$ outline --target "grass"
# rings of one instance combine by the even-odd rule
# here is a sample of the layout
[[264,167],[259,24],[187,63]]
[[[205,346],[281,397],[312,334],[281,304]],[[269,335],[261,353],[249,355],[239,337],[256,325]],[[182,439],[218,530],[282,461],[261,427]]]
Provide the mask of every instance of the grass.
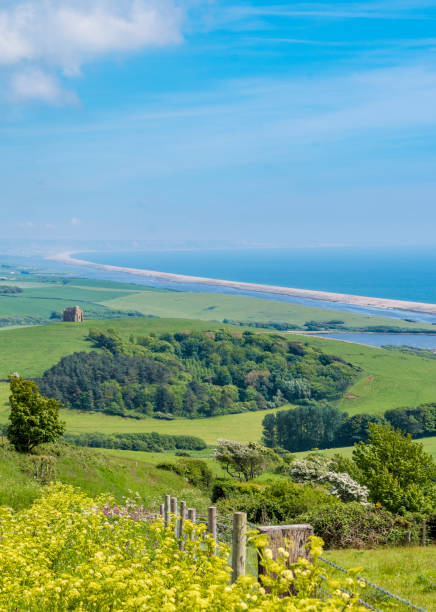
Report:
[[62,357],[77,351],[88,351],[93,348],[86,340],[90,326],[102,329],[113,328],[117,329],[122,336],[127,338],[131,335],[142,335],[152,332],[160,334],[170,330],[174,331],[186,329],[199,330],[215,329],[224,325],[211,322],[207,322],[179,319],[172,320],[164,319],[130,318],[119,319],[88,321],[82,324],[78,323],[66,323],[60,322],[51,324],[20,329],[3,330],[0,335],[0,379],[5,379],[10,372],[18,371],[23,377],[38,377],[47,369],[59,361]]
[[409,331],[419,328],[435,332],[435,327],[426,323],[411,323],[406,321],[340,311],[306,306],[279,301],[248,297],[213,293],[173,292],[167,294],[149,293],[137,293],[127,296],[119,296],[103,303],[111,308],[122,310],[135,310],[142,313],[174,318],[179,317],[186,317],[204,320],[216,320],[221,321],[225,319],[247,322],[281,322],[301,326],[309,320],[319,321],[338,320],[344,321],[346,327],[356,328],[371,325],[394,325]]
[[[62,312],[67,306],[78,305],[87,313],[100,313],[96,316],[103,316],[112,308],[101,304],[101,302],[110,301],[121,296],[153,292],[153,289],[143,288],[137,285],[129,284],[115,283],[108,281],[93,281],[82,279],[72,279],[64,283],[62,279],[54,278],[49,281],[42,279],[38,282],[18,280],[8,283],[22,288],[23,292],[19,294],[9,295],[0,295],[0,317],[21,317],[26,322],[25,317],[32,317],[34,322],[48,320],[52,312]],[[2,284],[8,284],[5,280]]]
[[[162,503],[165,494],[169,493],[187,501],[189,505],[203,512],[209,503],[209,498],[197,489],[188,485],[185,479],[171,472],[157,469],[151,462],[137,461],[127,457],[113,456],[92,449],[76,448],[63,445],[48,446],[45,452],[56,456],[56,476],[58,481],[79,487],[93,497],[103,493],[112,494],[119,502],[125,497],[132,497],[137,491],[143,503],[149,507]],[[29,506],[40,493],[42,485],[34,478],[34,472],[29,456],[18,454],[5,445],[0,445],[0,505],[7,505],[17,509]]]
[[[325,551],[324,556],[328,559],[345,568],[361,567],[365,569],[359,574],[379,586],[429,611],[435,609],[436,583],[436,546],[423,547],[382,548],[375,550],[349,550]],[[374,602],[375,607],[386,609],[386,600],[381,596],[378,602]],[[362,596],[364,600],[366,595],[364,590]],[[368,595],[374,591],[368,589]],[[407,607],[399,607],[401,611]]]
[[363,371],[359,379],[348,391],[344,398],[338,403],[338,407],[352,415],[358,413],[381,414],[388,409],[405,406],[415,407],[423,403],[436,401],[436,360],[404,354],[398,351],[388,351],[380,348],[370,347],[329,339],[323,339],[306,336],[305,340],[310,344],[318,347],[329,353],[337,355],[352,363],[361,367]]

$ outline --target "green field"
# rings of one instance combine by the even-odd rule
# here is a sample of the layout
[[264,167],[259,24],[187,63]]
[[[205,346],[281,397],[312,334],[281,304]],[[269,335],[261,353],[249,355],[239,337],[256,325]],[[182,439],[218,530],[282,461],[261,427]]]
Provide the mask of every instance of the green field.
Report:
[[[436,589],[436,545],[426,547],[381,548],[376,550],[333,550],[324,552],[324,557],[345,568],[364,568],[360,575],[371,582],[429,611],[434,610]],[[386,609],[386,600],[381,593],[379,599],[372,604],[379,608]],[[367,589],[363,589],[361,598],[365,599]],[[411,608],[400,606],[399,610],[406,610]],[[368,588],[368,595],[374,592]]]
[[53,312],[61,313],[67,306],[78,305],[87,313],[92,313],[92,316],[104,318],[109,316],[111,308],[102,303],[116,298],[155,291],[151,289],[130,284],[115,283],[103,281],[88,281],[81,279],[62,280],[57,278],[38,282],[32,280],[26,281],[21,279],[0,282],[4,285],[14,285],[24,290],[21,294],[0,295],[0,319],[12,317],[19,318],[24,323],[48,322]]
[[323,339],[312,337],[305,339],[312,345],[320,347],[326,352],[335,354],[356,365],[360,366],[363,370],[361,377],[348,391],[347,395],[338,403],[339,407],[350,414],[362,413],[379,414],[388,409],[405,406],[415,407],[426,402],[436,401],[436,360],[404,354],[397,351],[389,351],[377,348],[328,339]]
[[194,321],[181,319],[167,320],[140,318],[119,319],[88,321],[82,324],[60,322],[42,326],[28,327],[21,329],[4,329],[0,334],[0,379],[6,378],[10,372],[18,371],[24,377],[38,377],[48,368],[58,362],[60,358],[73,352],[91,350],[91,344],[85,340],[91,326],[102,329],[113,328],[117,329],[122,336],[127,338],[131,335],[142,335],[152,332],[160,334],[170,330],[174,331],[187,329],[196,330],[202,330],[215,329],[224,325],[211,322]]
[[135,310],[141,313],[173,318],[180,317],[187,317],[196,319],[221,321],[225,319],[247,322],[279,322],[302,326],[309,320],[320,321],[339,320],[343,321],[346,327],[364,327],[370,325],[395,325],[405,330],[426,329],[435,332],[435,327],[430,324],[422,323],[411,323],[406,321],[351,313],[337,310],[331,310],[271,300],[249,297],[212,293],[173,292],[165,295],[153,293],[138,293],[126,296],[119,296],[103,303],[111,308],[122,310]]

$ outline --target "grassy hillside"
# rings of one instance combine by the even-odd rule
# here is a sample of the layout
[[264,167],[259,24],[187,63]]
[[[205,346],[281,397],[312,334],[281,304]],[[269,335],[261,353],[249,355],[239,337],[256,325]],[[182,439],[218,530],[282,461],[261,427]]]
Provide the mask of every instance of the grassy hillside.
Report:
[[435,332],[435,327],[430,324],[420,323],[411,323],[406,321],[351,313],[343,311],[319,308],[271,300],[233,295],[205,293],[174,292],[167,294],[160,294],[152,292],[146,293],[142,292],[129,295],[119,295],[115,299],[109,298],[102,303],[111,308],[122,310],[135,310],[141,313],[173,318],[178,317],[186,317],[204,320],[216,320],[221,321],[226,318],[234,321],[253,322],[281,322],[299,326],[303,326],[307,321],[320,321],[339,320],[343,321],[346,327],[364,327],[370,325],[393,325],[398,326],[405,330],[426,329]]
[[436,401],[436,360],[408,355],[395,351],[391,351],[328,339],[321,339],[313,337],[306,337],[307,341],[312,345],[318,346],[327,352],[335,354],[356,365],[360,366],[363,370],[362,376],[348,391],[347,395],[338,403],[339,407],[350,414],[362,413],[379,414],[388,409],[404,406],[415,406],[427,402]]
[[[122,497],[130,497],[138,492],[144,504],[150,506],[162,503],[164,495],[170,492],[202,511],[207,507],[209,500],[199,490],[186,484],[185,479],[173,473],[157,469],[150,463],[120,456],[116,457],[89,449],[69,447],[65,445],[48,446],[45,453],[56,457],[56,475],[58,481],[79,487],[92,496],[108,492],[122,502]],[[9,445],[0,444],[0,504],[18,508],[27,506],[40,494],[41,484],[36,480],[31,460],[28,455],[21,455],[10,449]]]
[[0,379],[5,379],[10,372],[17,371],[23,376],[34,377],[40,376],[47,369],[59,361],[62,357],[77,351],[84,351],[91,350],[91,345],[86,340],[89,328],[94,327],[102,329],[112,328],[117,329],[124,338],[132,335],[142,335],[152,332],[161,334],[169,330],[175,331],[184,329],[199,330],[215,329],[224,325],[216,323],[179,319],[172,320],[164,319],[129,318],[108,320],[88,321],[82,324],[60,322],[42,326],[28,327],[21,329],[3,329],[0,333]]

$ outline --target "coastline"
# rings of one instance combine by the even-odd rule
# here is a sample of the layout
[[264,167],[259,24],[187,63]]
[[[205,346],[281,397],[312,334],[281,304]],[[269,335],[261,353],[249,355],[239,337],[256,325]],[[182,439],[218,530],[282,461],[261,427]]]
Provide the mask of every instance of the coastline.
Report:
[[75,258],[73,252],[64,252],[46,258],[66,264],[84,266],[107,271],[125,273],[137,276],[160,279],[176,283],[189,283],[212,286],[220,286],[242,291],[257,292],[290,296],[315,300],[320,300],[343,304],[387,310],[401,310],[436,315],[436,304],[371,297],[286,287],[209,278],[154,271],[150,270],[117,266],[106,264],[100,264]]

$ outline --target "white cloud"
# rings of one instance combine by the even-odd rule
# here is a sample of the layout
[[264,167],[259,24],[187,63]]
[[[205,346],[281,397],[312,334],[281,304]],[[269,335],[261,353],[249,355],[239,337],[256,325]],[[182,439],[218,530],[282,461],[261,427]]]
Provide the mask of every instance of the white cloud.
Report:
[[55,104],[62,104],[77,103],[77,98],[74,93],[64,90],[61,86],[56,78],[36,68],[32,68],[24,71],[15,73],[11,79],[11,97],[16,100],[32,100],[45,102]]
[[[39,0],[15,1],[7,0],[1,3],[0,14],[0,65],[18,68],[31,66],[41,72],[61,70],[66,77],[79,74],[83,64],[111,53],[127,53],[136,52],[148,47],[179,43],[182,39],[181,32],[182,13],[173,0]],[[47,101],[59,100],[59,96],[51,93],[36,96]],[[47,77],[40,80],[42,89],[50,89]],[[27,87],[18,85],[23,97]],[[30,91],[30,99],[34,97],[35,86]]]
[[80,221],[77,217],[73,217],[71,220],[71,224],[75,226],[80,225],[81,222]]

